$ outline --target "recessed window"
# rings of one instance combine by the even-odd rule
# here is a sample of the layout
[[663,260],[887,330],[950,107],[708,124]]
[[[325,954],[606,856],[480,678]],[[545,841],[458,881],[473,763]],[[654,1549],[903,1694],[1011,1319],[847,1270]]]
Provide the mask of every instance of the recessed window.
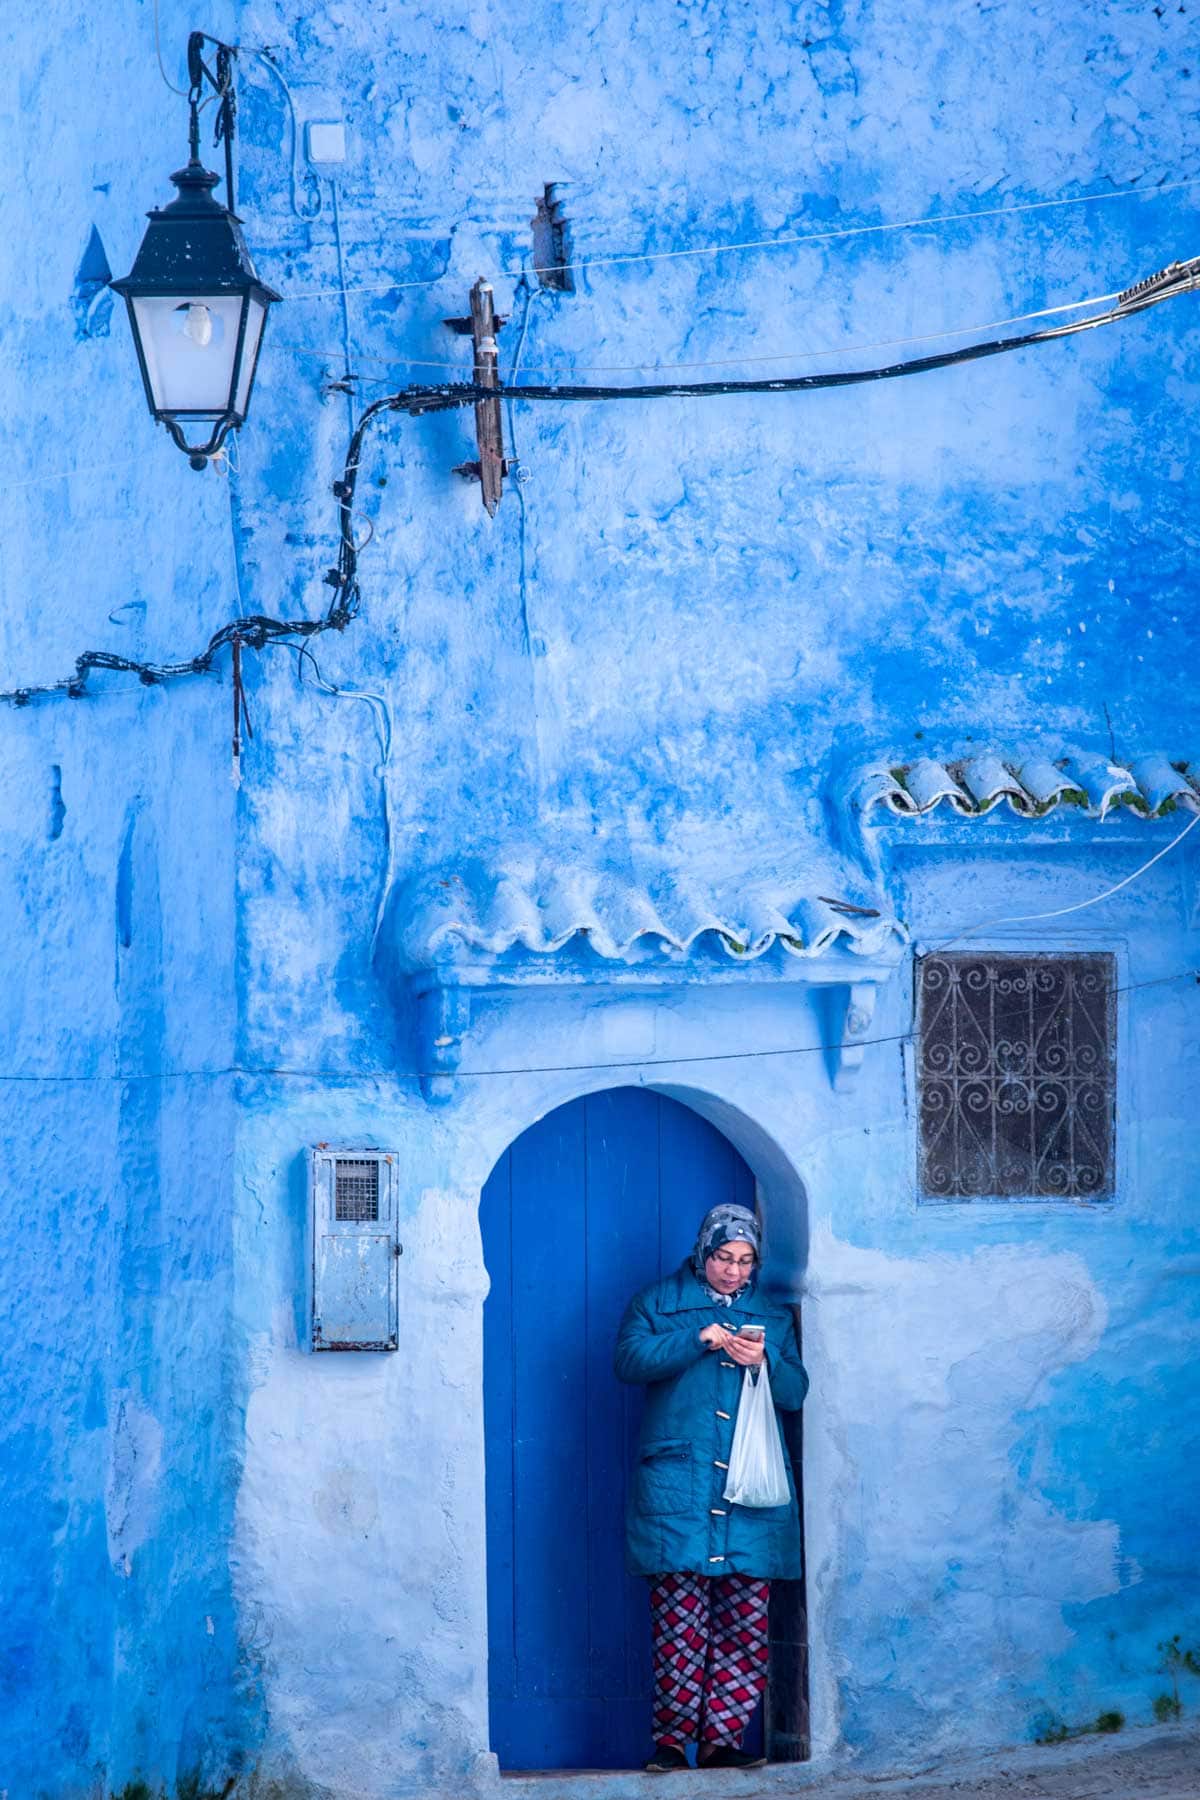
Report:
[[917,1055],[921,1196],[927,1200],[1049,1198],[1090,1201],[1111,1198],[1114,1185],[1115,1101],[1115,963],[1112,955],[1005,955],[977,953],[922,956],[916,966]]
[[558,192],[558,184],[548,183],[536,204],[536,212],[532,223],[535,273],[542,288],[565,293],[574,292],[571,239],[564,203]]

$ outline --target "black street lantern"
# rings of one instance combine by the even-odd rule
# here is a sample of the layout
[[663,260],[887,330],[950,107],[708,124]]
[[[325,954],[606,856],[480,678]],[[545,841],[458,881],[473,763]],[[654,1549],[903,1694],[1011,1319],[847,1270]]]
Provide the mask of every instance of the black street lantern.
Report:
[[[149,408],[199,471],[220,448],[229,430],[241,426],[247,414],[268,307],[281,296],[259,279],[234,210],[232,151],[234,108],[230,47],[218,44],[217,73],[213,76],[201,59],[202,34],[194,33],[189,41],[191,127],[189,163],[170,177],[179,195],[164,208],[154,210],[130,275],[110,283],[126,300]],[[227,206],[214,199],[212,191],[220,179],[199,162],[199,99],[205,75],[219,94],[218,139],[225,138]],[[209,428],[207,441],[190,443],[185,433],[190,427]]]

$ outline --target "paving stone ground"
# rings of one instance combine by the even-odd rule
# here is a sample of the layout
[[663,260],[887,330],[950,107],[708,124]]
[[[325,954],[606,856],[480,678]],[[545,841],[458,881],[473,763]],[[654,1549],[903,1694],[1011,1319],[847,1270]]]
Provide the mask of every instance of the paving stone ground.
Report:
[[658,1776],[610,1771],[507,1776],[500,1783],[501,1800],[685,1800],[828,1800],[1200,1800],[1200,1728],[1172,1726],[1080,1740],[1054,1746],[1027,1746],[968,1762],[947,1762],[923,1768],[915,1758],[906,1773],[876,1773],[864,1768],[840,1774],[814,1764],[778,1765],[750,1773],[716,1772]]
[[831,1800],[955,1800],[1200,1800],[1200,1730],[1173,1729],[1139,1732],[1121,1738],[1106,1737],[1055,1746],[1031,1747],[995,1755],[972,1764],[948,1765],[910,1776],[844,1779],[814,1784],[816,1792],[827,1793]]

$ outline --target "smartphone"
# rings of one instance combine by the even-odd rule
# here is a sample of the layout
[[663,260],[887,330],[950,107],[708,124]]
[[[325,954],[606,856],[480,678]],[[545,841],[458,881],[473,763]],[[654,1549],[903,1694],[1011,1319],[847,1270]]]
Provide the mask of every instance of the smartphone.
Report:
[[742,1324],[738,1329],[736,1334],[750,1339],[761,1340],[765,1339],[765,1327],[757,1324]]

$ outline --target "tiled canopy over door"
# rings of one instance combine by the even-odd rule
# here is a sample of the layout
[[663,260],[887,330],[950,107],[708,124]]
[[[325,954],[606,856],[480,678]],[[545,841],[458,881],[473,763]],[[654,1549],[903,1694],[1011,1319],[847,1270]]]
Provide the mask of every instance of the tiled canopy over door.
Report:
[[636,1290],[677,1266],[690,1251],[699,1219],[710,1206],[732,1200],[754,1206],[754,1176],[727,1140],[691,1110],[660,1096],[625,1087],[563,1106],[525,1133],[500,1160],[485,1189],[481,1210],[484,1250],[492,1285],[484,1316],[491,1740],[503,1768],[636,1767],[648,1754],[651,1689],[647,1584],[625,1572],[623,1524],[627,1477],[635,1462],[641,1391],[618,1384],[612,1372],[612,1348],[623,1307]]

